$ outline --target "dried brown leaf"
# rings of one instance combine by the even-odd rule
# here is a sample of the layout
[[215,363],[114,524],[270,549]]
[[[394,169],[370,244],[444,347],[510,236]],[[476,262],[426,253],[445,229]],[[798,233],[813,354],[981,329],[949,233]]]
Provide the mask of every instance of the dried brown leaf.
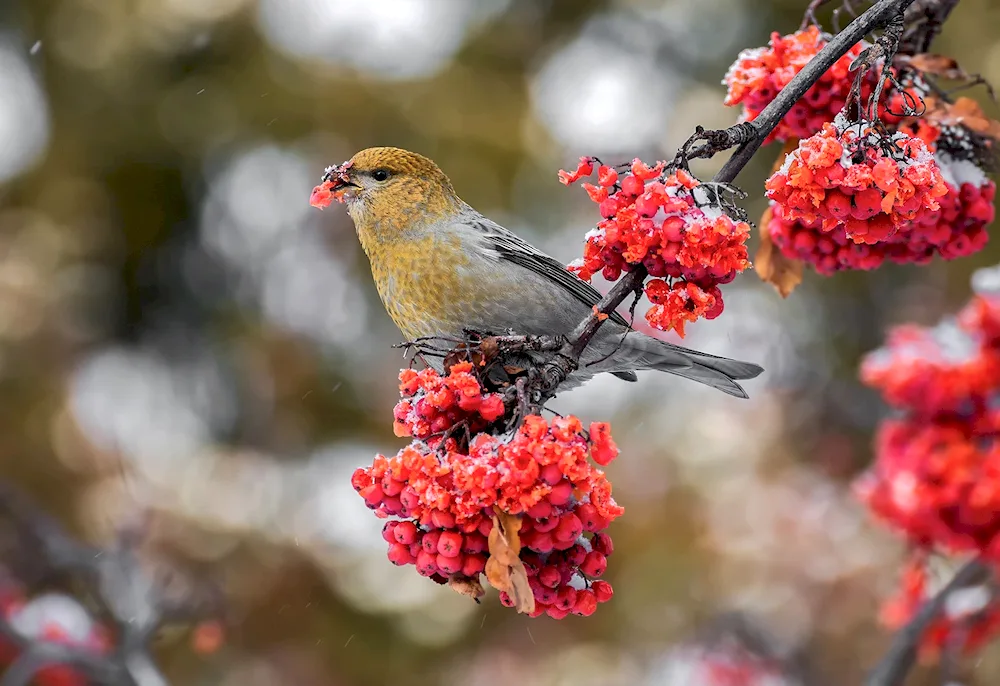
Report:
[[937,54],[923,53],[905,59],[908,65],[918,71],[948,79],[959,80],[969,80],[970,76],[962,69],[954,58]]
[[803,261],[786,257],[772,241],[768,227],[773,212],[769,207],[762,217],[760,223],[760,246],[753,259],[754,269],[762,280],[774,286],[782,298],[787,298],[801,282],[803,277],[804,266]]
[[485,571],[488,582],[496,589],[507,593],[514,603],[515,609],[520,613],[531,613],[535,607],[534,597],[529,585],[526,570],[519,557],[521,547],[519,537],[521,517],[513,516],[495,509],[493,520],[493,527],[488,538],[488,545],[490,554]]
[[480,598],[485,594],[482,584],[478,578],[469,577],[456,574],[452,576],[448,579],[448,586],[458,593],[470,597],[478,603]]

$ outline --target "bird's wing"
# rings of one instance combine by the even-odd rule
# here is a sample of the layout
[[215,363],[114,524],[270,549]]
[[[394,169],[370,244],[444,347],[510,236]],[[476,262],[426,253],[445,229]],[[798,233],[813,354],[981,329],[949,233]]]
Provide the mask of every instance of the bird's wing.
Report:
[[[534,272],[559,285],[590,309],[597,305],[602,298],[601,294],[589,284],[568,271],[564,265],[489,219],[482,217],[476,219],[473,224],[476,231],[480,233],[486,245],[494,250],[500,258]],[[608,315],[610,320],[624,327],[631,326],[618,312],[613,312]]]

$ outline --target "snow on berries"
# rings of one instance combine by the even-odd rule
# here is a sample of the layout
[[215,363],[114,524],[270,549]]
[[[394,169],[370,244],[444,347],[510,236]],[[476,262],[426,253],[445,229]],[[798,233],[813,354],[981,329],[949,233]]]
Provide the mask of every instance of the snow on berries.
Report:
[[[906,536],[917,555],[904,578],[904,592],[889,605],[886,613],[895,625],[904,622],[919,608],[925,581],[924,557],[935,552],[956,555],[976,555],[995,566],[1000,564],[1000,440],[1000,415],[996,403],[1000,393],[1000,275],[996,269],[978,272],[974,279],[975,296],[957,318],[946,320],[930,330],[909,325],[892,332],[885,347],[868,355],[861,366],[861,379],[882,393],[887,403],[901,412],[899,416],[884,421],[877,432],[874,465],[855,483],[859,496],[878,518]],[[1000,626],[994,611],[991,630]],[[972,633],[963,640],[973,641]]]
[[603,472],[590,463],[609,464],[619,453],[606,423],[594,422],[587,431],[577,417],[555,417],[551,421],[529,414],[511,437],[494,424],[505,414],[501,396],[484,392],[470,363],[456,363],[445,376],[433,370],[400,372],[401,400],[394,411],[397,433],[415,439],[392,457],[377,455],[372,465],[355,471],[352,484],[377,517],[388,519],[382,531],[390,561],[398,565],[413,565],[418,573],[477,599],[484,594],[479,575],[500,591],[501,602],[533,616],[588,615],[613,596],[611,585],[601,579],[614,546],[605,530],[624,511],[611,496],[611,486]]
[[[772,34],[769,46],[742,51],[722,81],[727,88],[727,95],[724,103],[728,106],[743,105],[742,121],[753,121],[777,95],[826,45],[830,38],[813,25],[803,30],[784,36],[776,32]],[[848,101],[853,80],[849,67],[867,45],[862,41],[854,46],[831,66],[792,108],[778,124],[766,141],[784,141],[813,136],[839,114]],[[873,70],[864,76],[861,97],[868,98],[877,77]]]
[[873,244],[888,239],[907,222],[924,223],[927,214],[940,210],[939,199],[947,193],[948,189],[936,159],[921,139],[899,132],[887,139],[871,125],[864,123],[852,124],[839,117],[836,122],[825,125],[820,133],[801,141],[796,149],[788,155],[782,167],[766,181],[767,197],[775,202],[784,218],[809,223],[820,222],[820,228],[829,231],[841,224],[848,237],[856,243]]
[[[645,316],[652,326],[665,331],[674,330],[683,337],[686,323],[702,318],[713,319],[722,313],[724,305],[720,286],[730,282],[750,265],[745,244],[751,230],[747,222],[734,220],[720,207],[715,186],[703,184],[682,169],[666,174],[663,162],[651,167],[636,158],[631,164],[616,168],[601,164],[597,168],[597,185],[584,182],[583,187],[598,207],[603,219],[588,235],[583,258],[570,265],[569,269],[588,282],[597,272],[612,282],[637,265],[644,266],[652,278],[645,286],[646,297],[653,305]],[[567,185],[594,172],[594,158],[584,157],[574,172],[560,171],[560,180]]]

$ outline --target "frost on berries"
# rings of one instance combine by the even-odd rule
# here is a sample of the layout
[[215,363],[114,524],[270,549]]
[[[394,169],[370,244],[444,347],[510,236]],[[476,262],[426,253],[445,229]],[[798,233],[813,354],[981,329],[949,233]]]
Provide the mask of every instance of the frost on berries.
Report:
[[387,520],[383,530],[389,559],[398,566],[413,565],[418,573],[477,600],[483,595],[481,575],[500,592],[501,603],[533,616],[546,615],[559,619],[571,614],[588,615],[614,595],[610,585],[601,579],[614,546],[605,529],[624,511],[611,496],[611,486],[603,472],[590,463],[609,464],[619,453],[606,423],[594,422],[586,429],[575,416],[547,419],[529,414],[514,435],[505,434],[503,398],[483,390],[475,365],[461,361],[450,366],[445,376],[431,369],[399,373],[401,399],[394,409],[396,435],[411,437],[413,441],[392,457],[377,455],[372,465],[355,471],[351,483],[377,516]]
[[[598,206],[603,219],[588,235],[582,259],[570,265],[569,269],[588,282],[597,272],[610,282],[619,279],[623,273],[638,265],[644,266],[652,278],[645,286],[645,295],[653,305],[646,314],[647,321],[656,328],[666,331],[674,330],[683,338],[686,324],[701,318],[714,319],[724,310],[720,286],[730,282],[750,265],[745,244],[751,229],[746,222],[733,220],[719,205],[715,189],[702,183],[683,170],[667,174],[662,163],[651,167],[636,159],[630,164],[616,169],[602,164],[596,169],[598,185],[584,183],[583,188]],[[594,172],[594,159],[584,157],[575,172],[560,171],[560,180],[568,184]]]
[[[867,355],[861,367],[861,379],[881,393],[888,404],[899,410],[899,416],[884,421],[877,432],[874,465],[855,483],[859,497],[877,517],[905,536],[915,552],[905,572],[901,593],[886,606],[885,618],[896,626],[909,620],[926,598],[926,558],[928,554],[975,555],[995,566],[1000,565],[1000,437],[1000,413],[995,402],[1000,395],[1000,273],[995,269],[976,273],[973,282],[976,294],[957,318],[947,320],[930,329],[913,326],[900,327],[891,333],[885,347]],[[1000,610],[992,601],[987,609],[959,622],[942,616],[925,639],[926,646],[940,647],[946,640],[954,640],[971,650],[1000,627]]]
[[[981,168],[976,145],[992,146],[995,142],[989,135],[1000,132],[1000,125],[986,118],[977,105],[943,105],[928,95],[928,85],[912,73],[891,84],[885,102],[879,105],[879,127],[849,122],[841,114],[814,136],[788,146],[766,186],[771,205],[761,224],[762,236],[787,259],[811,264],[818,273],[828,276],[843,270],[872,270],[888,261],[900,264],[928,264],[936,255],[948,260],[971,255],[983,249],[988,241],[987,227],[994,219],[995,185]],[[912,112],[922,102],[927,105],[921,117]]]
[[[826,45],[830,38],[813,25],[805,29],[783,37],[777,33],[772,34],[769,46],[743,51],[728,71],[723,81],[728,90],[724,103],[729,106],[743,105],[742,121],[752,121]],[[849,67],[867,45],[862,41],[854,46],[830,67],[781,120],[765,142],[778,141],[809,137],[820,131],[826,123],[832,121],[847,104],[853,80]],[[872,71],[863,77],[861,97],[868,98],[877,79]]]

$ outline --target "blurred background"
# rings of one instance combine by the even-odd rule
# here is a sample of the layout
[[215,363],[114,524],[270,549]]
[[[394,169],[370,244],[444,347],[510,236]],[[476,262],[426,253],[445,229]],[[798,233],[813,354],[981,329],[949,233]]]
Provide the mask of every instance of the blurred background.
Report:
[[[24,488],[81,537],[105,542],[132,512],[152,510],[154,543],[223,586],[234,629],[219,654],[199,657],[182,641],[161,640],[157,659],[173,684],[272,685],[697,685],[698,646],[734,613],[766,632],[776,654],[807,666],[811,683],[856,684],[889,640],[877,622],[877,603],[895,586],[902,545],[872,522],[850,494],[850,480],[869,461],[872,432],[886,408],[857,381],[857,364],[895,322],[933,322],[966,301],[971,271],[1000,261],[1000,242],[972,259],[821,279],[814,274],[786,301],[749,272],[727,287],[724,316],[690,326],[686,346],[762,363],[767,373],[746,385],[753,399],[744,402],[667,375],[642,374],[639,385],[603,377],[556,401],[555,408],[611,422],[623,455],[607,470],[627,514],[612,526],[616,549],[607,575],[617,594],[591,618],[528,619],[500,606],[492,591],[481,606],[387,561],[378,521],[350,487],[351,471],[403,446],[391,430],[401,338],[380,306],[350,221],[338,205],[321,214],[307,204],[324,168],[371,144],[408,147],[436,159],[471,205],[567,262],[579,255],[597,213],[582,191],[559,186],[555,172],[585,153],[616,161],[667,158],[698,124],[714,129],[734,123],[738,112],[722,107],[721,77],[738,51],[799,27],[804,1],[734,0],[15,0],[0,4],[0,476]],[[1000,85],[1000,5],[993,0],[964,0],[934,47]],[[762,183],[779,150],[765,148],[739,178],[752,217],[763,211]],[[1000,653],[993,649],[971,666],[969,683],[996,684]],[[696,169],[710,175],[726,157]],[[997,107],[973,91],[995,118]]]

